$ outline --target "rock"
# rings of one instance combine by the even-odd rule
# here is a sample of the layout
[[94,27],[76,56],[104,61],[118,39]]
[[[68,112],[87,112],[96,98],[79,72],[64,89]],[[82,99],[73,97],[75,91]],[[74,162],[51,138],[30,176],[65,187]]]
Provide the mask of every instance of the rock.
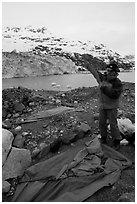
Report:
[[8,193],[10,189],[11,185],[10,183],[6,181],[2,181],[2,193]]
[[120,141],[120,145],[124,146],[128,145],[129,142],[125,139],[124,139]]
[[124,92],[124,96],[127,96],[129,94],[125,93]]
[[56,102],[57,105],[60,105],[61,104],[61,100],[57,99]]
[[[75,133],[75,137],[76,139],[80,139],[84,137],[85,133],[83,131],[82,132],[78,126],[77,129],[76,127],[74,131]],[[72,142],[73,142],[73,141],[72,140]]]
[[101,137],[100,133],[99,135],[98,133],[97,138],[100,139]]
[[25,108],[25,106],[20,102],[16,101],[14,104],[14,110],[17,112],[22,112]]
[[124,136],[128,138],[129,137],[133,135],[134,132],[135,134],[135,125],[131,123],[133,122],[129,119],[127,118],[122,119],[124,118],[119,118],[121,119],[117,119],[118,123],[118,127],[120,131]]
[[94,114],[94,120],[98,120],[99,118],[99,113],[95,113],[97,114]]
[[28,111],[26,112],[31,112],[33,110],[30,108],[26,110]]
[[55,152],[59,150],[57,149],[59,149],[61,140],[60,139],[58,136],[54,136],[49,139],[51,140],[48,140],[48,141],[50,145],[50,150],[51,152]]
[[44,147],[45,149],[46,143],[42,142],[42,144],[41,142],[39,146],[40,148],[41,151]]
[[28,106],[29,102],[29,95],[27,94],[28,95],[24,94],[22,99],[21,102],[26,106]]
[[135,202],[135,192],[131,192],[129,193],[125,193],[121,195],[117,202]]
[[40,158],[48,154],[50,150],[50,144],[48,143],[41,143],[40,146],[40,154],[37,156]]
[[30,166],[31,162],[31,155],[29,150],[16,148],[14,147],[12,147],[12,149],[2,169],[2,176],[3,180],[6,180],[10,178],[15,178],[19,176],[22,176],[25,170]]
[[20,115],[21,114],[17,113],[13,115],[14,118],[18,118]]
[[123,112],[122,110],[118,109],[118,116],[122,116]]
[[15,129],[15,132],[20,132],[22,128],[21,126],[17,126]]
[[5,129],[2,129],[2,166],[4,164],[7,158],[7,156],[12,146],[12,142],[14,138],[13,134],[9,131]]
[[17,137],[17,132],[14,131],[16,130],[12,128],[10,131],[11,131],[15,139],[16,135]]
[[13,115],[9,114],[8,113],[7,118],[11,118],[11,116]]
[[60,141],[65,144],[69,144],[76,141],[78,133],[78,130],[76,129],[73,130],[75,131],[71,131],[73,132],[67,134],[65,133],[60,135]]
[[2,122],[2,127],[6,129],[10,129],[12,126],[12,125],[9,119],[6,119],[6,120]]
[[78,140],[79,139],[83,138],[85,135],[87,133],[91,131],[91,129],[89,125],[84,123],[81,123],[79,127],[75,129],[77,130],[75,130],[76,132]]
[[17,135],[14,140],[13,143],[13,145],[14,147],[23,148],[25,140],[24,136],[23,138],[21,134],[17,134]]
[[131,93],[131,97],[135,98],[133,97],[135,97],[135,93]]
[[96,137],[92,140],[91,141],[86,148],[89,154],[96,154],[97,156],[97,154],[101,156],[103,155],[103,153],[99,139]]
[[54,86],[56,86],[56,83],[53,82],[51,85]]
[[35,105],[35,103],[34,102],[30,102],[29,105],[31,107]]
[[30,134],[29,132],[22,132],[22,136],[24,137]]
[[32,151],[32,156],[31,154],[32,158],[35,158],[37,155],[38,157],[38,155],[40,152],[41,151],[37,148]]

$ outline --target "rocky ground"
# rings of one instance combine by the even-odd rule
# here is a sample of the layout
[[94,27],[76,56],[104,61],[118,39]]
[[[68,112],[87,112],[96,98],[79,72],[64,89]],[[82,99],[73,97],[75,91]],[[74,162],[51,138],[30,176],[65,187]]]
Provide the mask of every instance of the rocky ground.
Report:
[[[13,146],[30,150],[32,159],[32,164],[42,161],[71,148],[75,148],[76,145],[83,145],[91,139],[91,135],[95,134],[99,135],[98,122],[98,87],[88,88],[81,88],[65,92],[61,92],[38,90],[29,90],[19,86],[18,88],[6,89],[2,91],[2,126],[12,132],[14,136]],[[135,147],[132,143],[127,145],[120,147],[119,151],[133,161],[133,166],[123,171],[120,178],[117,183],[111,187],[106,187],[98,191],[90,198],[85,201],[89,202],[116,202],[121,196],[125,196],[123,202],[132,197],[130,200],[134,199],[135,179],[135,170],[134,166],[135,156]],[[135,124],[135,85],[132,83],[124,83],[124,90],[121,97],[121,101],[118,113],[119,113],[118,117],[125,117],[130,119]],[[3,201],[10,201],[16,188],[18,179],[8,179],[11,184],[11,188],[8,193],[3,195]]]

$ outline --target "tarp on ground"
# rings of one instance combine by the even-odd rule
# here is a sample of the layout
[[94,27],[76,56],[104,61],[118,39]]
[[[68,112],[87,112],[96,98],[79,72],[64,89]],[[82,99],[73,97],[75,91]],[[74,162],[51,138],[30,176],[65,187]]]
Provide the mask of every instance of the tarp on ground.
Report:
[[39,119],[46,118],[56,115],[68,112],[69,111],[74,111],[74,108],[72,108],[64,106],[60,106],[58,107],[46,110],[39,111],[38,113],[31,114],[31,116],[27,117],[27,120],[34,120],[38,119],[37,120]]
[[123,169],[130,166],[133,163],[124,156],[110,147],[103,145],[101,149],[98,138],[94,138],[84,147],[76,147],[75,149],[67,151],[51,158],[47,160],[36,164],[28,168],[25,173],[17,187],[16,191],[12,200],[12,202],[82,202],[104,186],[109,186],[114,184],[119,178]]

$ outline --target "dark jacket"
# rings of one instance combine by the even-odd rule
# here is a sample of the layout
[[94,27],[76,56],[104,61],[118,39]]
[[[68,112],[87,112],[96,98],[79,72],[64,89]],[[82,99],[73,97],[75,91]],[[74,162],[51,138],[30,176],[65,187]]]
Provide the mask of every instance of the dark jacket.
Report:
[[111,88],[105,87],[100,87],[100,107],[104,109],[109,109],[118,108],[119,104],[119,99],[122,92],[123,88],[122,82],[117,78],[114,79],[110,81],[107,81],[107,77],[103,74],[99,72],[98,72],[100,79],[101,82],[105,81],[111,84],[112,86]]

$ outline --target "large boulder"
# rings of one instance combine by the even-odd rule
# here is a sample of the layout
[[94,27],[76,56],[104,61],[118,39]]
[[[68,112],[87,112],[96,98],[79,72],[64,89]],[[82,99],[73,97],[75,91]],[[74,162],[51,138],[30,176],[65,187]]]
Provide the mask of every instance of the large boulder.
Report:
[[10,190],[11,184],[10,183],[6,181],[2,181],[2,193],[6,193]]
[[10,178],[15,178],[19,176],[22,176],[25,170],[30,166],[31,162],[31,155],[29,150],[16,148],[12,147],[12,149],[2,169],[2,179],[5,180],[9,179]]
[[127,118],[122,119],[124,118],[119,118],[121,119],[117,119],[118,123],[118,126],[120,131],[124,136],[129,137],[133,135],[134,132],[135,134],[135,124],[133,124],[131,120]]
[[6,129],[2,129],[2,166],[3,166],[6,160],[10,150],[11,150],[12,144],[14,137],[12,133],[8,130]]

